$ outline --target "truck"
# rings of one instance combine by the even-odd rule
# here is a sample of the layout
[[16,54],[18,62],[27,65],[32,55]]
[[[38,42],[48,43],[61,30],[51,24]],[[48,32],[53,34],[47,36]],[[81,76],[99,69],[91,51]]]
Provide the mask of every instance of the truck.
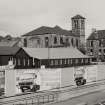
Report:
[[24,92],[26,91],[35,92],[39,90],[40,90],[40,85],[36,83],[37,75],[34,73],[29,73],[27,74],[27,73],[21,76],[20,77],[18,83],[18,85],[21,91]]
[[86,84],[86,80],[84,76],[85,73],[84,68],[77,68],[79,69],[75,69],[75,75],[74,73],[75,80],[73,81],[75,81],[77,86],[85,85]]

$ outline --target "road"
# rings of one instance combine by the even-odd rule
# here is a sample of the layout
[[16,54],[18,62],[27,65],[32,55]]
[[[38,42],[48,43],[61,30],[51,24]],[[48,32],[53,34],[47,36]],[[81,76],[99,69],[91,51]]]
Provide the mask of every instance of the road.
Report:
[[100,91],[88,94],[84,95],[78,97],[72,98],[68,100],[61,102],[49,104],[47,105],[83,105],[80,103],[88,103],[88,105],[93,105],[98,102],[105,100],[105,90],[101,91]]

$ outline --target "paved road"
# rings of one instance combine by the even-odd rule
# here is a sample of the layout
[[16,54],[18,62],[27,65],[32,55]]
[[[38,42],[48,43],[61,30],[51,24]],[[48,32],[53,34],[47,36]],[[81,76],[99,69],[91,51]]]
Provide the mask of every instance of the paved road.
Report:
[[50,105],[82,105],[79,103],[88,103],[88,105],[94,105],[94,103],[98,103],[97,102],[105,100],[105,90],[101,91],[100,91],[93,93],[89,93],[91,94],[84,95],[74,98],[61,102],[57,103],[49,104]]

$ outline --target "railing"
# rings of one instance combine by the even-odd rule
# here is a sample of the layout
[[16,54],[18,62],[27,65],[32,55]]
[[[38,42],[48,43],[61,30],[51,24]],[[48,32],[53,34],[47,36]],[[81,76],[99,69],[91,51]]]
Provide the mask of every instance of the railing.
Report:
[[[0,105],[41,105],[47,103],[53,103],[63,101],[63,100],[68,99],[72,97],[75,97],[80,95],[87,94],[89,92],[93,92],[97,91],[101,89],[101,87],[105,89],[104,86],[105,88],[105,80],[101,81],[95,82],[94,83],[82,86],[76,87],[65,89],[56,89],[53,91],[54,90],[41,92],[35,93],[28,93],[22,94],[15,96],[7,97],[0,99],[0,102],[1,100],[3,101],[1,102],[0,103]],[[69,93],[69,96],[66,95],[68,95]],[[66,97],[64,96],[68,96]],[[65,97],[65,99],[63,98]]]
[[7,101],[0,103],[0,105],[38,105],[47,103],[56,102],[58,98],[58,94],[56,93],[52,94],[40,95],[39,95],[31,97],[30,97],[19,99]]

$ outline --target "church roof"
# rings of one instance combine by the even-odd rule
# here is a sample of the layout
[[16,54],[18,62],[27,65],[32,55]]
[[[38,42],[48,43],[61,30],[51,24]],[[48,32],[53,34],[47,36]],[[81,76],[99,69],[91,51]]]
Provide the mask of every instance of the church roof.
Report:
[[77,16],[72,17],[72,19],[86,19],[80,15],[75,15]]
[[67,30],[63,29],[62,28],[58,26],[52,27],[43,26],[41,27],[40,27],[23,35],[24,36],[31,36],[38,35],[51,34],[63,35],[72,36],[77,36],[73,34],[72,31]]

